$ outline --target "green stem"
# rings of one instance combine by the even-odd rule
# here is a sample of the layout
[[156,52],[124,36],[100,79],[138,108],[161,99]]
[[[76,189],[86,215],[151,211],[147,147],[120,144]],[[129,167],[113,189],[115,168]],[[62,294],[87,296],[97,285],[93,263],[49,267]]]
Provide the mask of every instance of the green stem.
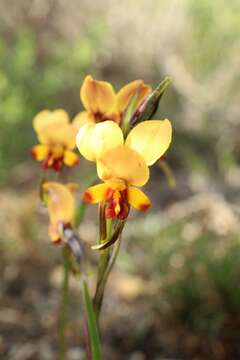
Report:
[[176,179],[174,175],[173,171],[169,165],[166,160],[160,159],[157,164],[161,168],[167,179],[169,187],[173,189],[176,187]]
[[59,360],[65,360],[66,358],[66,337],[65,339],[66,332],[67,314],[67,310],[69,299],[69,275],[70,265],[69,250],[66,245],[63,249],[63,265],[64,267],[62,287],[61,296],[61,303],[59,315]]
[[[100,314],[102,303],[104,292],[104,288],[102,285],[104,277],[110,258],[110,248],[108,248],[100,252],[98,268],[97,282],[96,287],[95,294],[93,300],[93,304],[96,316],[97,320],[98,319]],[[106,238],[103,238],[100,233],[99,243],[102,243],[109,240],[111,236],[112,228],[112,222],[111,220],[107,220]],[[100,217],[100,222],[102,221]],[[100,208],[100,212],[101,214],[101,210]],[[100,224],[100,228],[101,230],[101,226]]]
[[[105,287],[109,276],[114,265],[120,248],[121,240],[121,236],[120,236],[115,245],[111,257],[110,256],[108,262],[106,265],[102,274],[102,275],[97,284],[96,292],[93,300],[96,316],[97,320],[98,319],[100,314],[102,303],[103,300]],[[105,251],[109,250],[109,248],[106,250]]]

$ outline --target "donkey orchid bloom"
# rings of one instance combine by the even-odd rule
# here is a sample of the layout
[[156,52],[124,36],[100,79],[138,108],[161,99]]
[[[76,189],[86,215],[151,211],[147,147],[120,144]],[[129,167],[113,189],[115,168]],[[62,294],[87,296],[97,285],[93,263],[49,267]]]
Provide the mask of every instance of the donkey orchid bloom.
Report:
[[61,229],[71,228],[74,216],[74,199],[72,194],[71,187],[55,182],[47,182],[43,184],[44,195],[46,202],[48,208],[50,221],[49,228],[49,235],[53,243],[57,243],[61,242]]
[[86,111],[81,112],[76,116],[74,120],[81,130],[81,134],[78,138],[78,145],[81,150],[80,151],[87,160],[94,161],[96,160],[94,155],[87,146],[92,137],[96,125],[107,120],[112,120],[113,122],[120,123],[123,115],[132,97],[138,89],[139,93],[137,103],[138,106],[151,91],[151,88],[141,80],[135,80],[126,85],[117,93],[115,91],[110,83],[103,81],[94,80],[89,74],[84,80],[83,84],[80,90],[80,98]]
[[64,165],[71,166],[78,164],[79,160],[79,156],[72,151],[75,146],[75,138],[79,128],[75,122],[71,123],[67,112],[61,109],[59,109],[54,111],[44,110],[38,113],[33,120],[33,127],[37,135],[39,142],[40,143],[32,148],[32,154],[37,161],[43,162],[43,169],[52,168],[57,171],[61,169]]
[[[140,123],[131,130],[124,143],[122,131],[116,122],[111,121],[107,121],[97,124],[92,137],[92,142],[85,145],[85,150],[91,151],[96,160],[98,177],[105,182],[91,187],[86,190],[83,197],[86,202],[94,204],[104,201],[106,202],[106,209],[105,213],[107,218],[112,218],[116,217],[123,219],[127,217],[130,207],[131,206],[138,210],[143,211],[148,209],[151,204],[149,198],[138,188],[146,184],[149,178],[149,166],[153,165],[165,152],[168,148],[170,144],[172,136],[172,127],[170,121],[166,119],[164,120],[151,120]],[[81,140],[79,145],[79,134],[77,137],[77,146],[84,157],[86,151],[82,152]]]

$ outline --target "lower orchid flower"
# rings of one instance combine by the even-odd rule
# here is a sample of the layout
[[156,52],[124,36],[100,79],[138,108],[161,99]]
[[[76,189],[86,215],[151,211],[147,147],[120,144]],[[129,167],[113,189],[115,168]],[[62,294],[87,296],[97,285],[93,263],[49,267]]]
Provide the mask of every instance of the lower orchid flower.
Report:
[[44,203],[46,203],[49,213],[50,222],[49,227],[49,235],[53,243],[58,243],[62,242],[62,230],[72,227],[74,215],[74,200],[73,195],[71,189],[67,186],[60,183],[54,182],[47,182],[43,184]]
[[43,198],[46,203],[49,213],[50,220],[49,229],[49,235],[51,239],[54,244],[61,244],[65,243],[69,246],[77,261],[80,262],[82,259],[82,251],[79,239],[75,232],[73,228],[74,216],[75,214],[73,193],[76,189],[76,184],[72,183],[65,185],[55,182],[47,182],[43,184],[43,192],[44,196]]

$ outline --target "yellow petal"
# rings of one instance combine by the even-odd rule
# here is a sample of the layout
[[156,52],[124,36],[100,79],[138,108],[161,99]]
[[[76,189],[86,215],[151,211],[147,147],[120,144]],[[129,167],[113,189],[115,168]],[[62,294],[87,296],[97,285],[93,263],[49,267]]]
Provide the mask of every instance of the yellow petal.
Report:
[[90,113],[86,111],[81,111],[83,112],[78,113],[74,118],[72,122],[72,125],[78,130],[84,125],[89,122],[94,122],[94,118],[93,114]]
[[38,133],[42,131],[45,127],[46,126],[50,125],[54,125],[57,127],[60,125],[65,124],[69,122],[69,117],[66,111],[62,109],[58,109],[53,111],[45,110],[44,110],[40,112],[35,116],[33,120],[33,124],[34,130]]
[[96,158],[100,157],[103,153],[118,146],[123,145],[124,141],[124,139],[123,134],[121,129],[115,122],[111,121],[105,121],[95,125],[91,140],[92,142],[92,146],[95,150]]
[[68,187],[62,184],[55,182],[47,182],[43,185],[43,189],[47,194],[47,204],[49,212],[50,220],[51,224],[56,224],[60,222],[64,223],[64,224],[72,222],[74,214],[74,201],[73,196],[71,192]]
[[141,80],[136,80],[131,82],[123,87],[121,89],[117,94],[116,98],[117,100],[117,108],[120,113],[124,112],[126,109],[128,105],[130,100],[137,90],[139,90],[138,102],[138,106],[141,103],[145,96],[149,94],[151,90],[150,86],[145,85],[143,81]]
[[141,191],[141,190],[134,187],[128,187],[127,193],[128,199],[129,204],[138,210],[143,211],[147,210],[151,205],[151,201],[150,200],[145,193]]
[[107,186],[113,190],[124,191],[122,190],[126,189],[126,185],[124,181],[120,179],[113,179],[106,181]]
[[98,203],[104,200],[105,200],[107,192],[109,188],[109,187],[107,184],[103,183],[102,184],[98,184],[91,187],[86,190],[83,195],[83,199],[85,202],[93,204]]
[[77,131],[70,123],[65,123],[67,124],[60,124],[56,126],[56,124],[51,124],[47,126],[44,127],[38,134],[38,138],[41,143],[51,145],[60,145],[70,150],[74,148],[75,146],[75,139]]
[[55,146],[51,146],[51,154],[53,158],[53,159],[57,159],[62,158],[64,154],[64,150],[63,146],[59,145],[53,145]]
[[69,189],[72,194],[73,194],[78,190],[79,186],[78,184],[73,182],[70,182],[66,184],[67,188]]
[[85,109],[94,113],[109,114],[113,111],[115,105],[115,101],[116,95],[112,86],[107,82],[94,80],[89,74],[84,80],[80,92],[80,97],[82,102]]
[[78,148],[80,152],[87,160],[94,161],[105,152],[113,148],[123,144],[123,140],[124,142],[122,131],[116,123],[112,121],[106,121],[96,124],[92,123],[88,123],[82,127],[79,131],[77,135],[76,142]]
[[143,158],[135,150],[131,149],[124,145],[123,145],[106,152],[103,156],[97,160],[97,168],[98,174],[101,179],[105,181],[109,180],[118,179],[122,180],[129,184],[137,186],[142,186],[148,181],[149,177],[149,170]]
[[60,236],[58,229],[58,224],[51,224],[50,222],[48,229],[48,233],[50,238],[52,242],[57,243],[61,241]]
[[31,151],[33,156],[34,156],[37,161],[42,161],[46,158],[49,153],[49,149],[50,150],[48,146],[46,145],[39,144],[35,146],[34,146]]
[[64,152],[64,156],[63,160],[65,165],[69,166],[73,166],[79,163],[79,156],[75,153],[74,152],[69,150],[65,150]]
[[145,160],[148,166],[152,165],[155,162],[163,155],[168,148],[171,142],[172,136],[172,128],[171,124],[169,120],[165,119],[166,120],[154,120],[146,121],[142,122],[132,129],[127,138],[125,144],[139,153]]
[[88,122],[88,123],[82,126],[77,134],[76,140],[76,144],[79,151],[81,155],[85,158],[90,161],[95,161],[96,156],[95,155],[95,150],[94,145],[92,142],[92,137],[94,129],[96,125],[93,123]]

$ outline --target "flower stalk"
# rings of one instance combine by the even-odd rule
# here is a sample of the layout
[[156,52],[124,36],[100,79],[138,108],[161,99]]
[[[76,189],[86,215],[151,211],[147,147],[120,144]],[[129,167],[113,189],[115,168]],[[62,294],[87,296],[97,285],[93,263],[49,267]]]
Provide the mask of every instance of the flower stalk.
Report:
[[70,263],[70,253],[69,249],[66,245],[63,249],[63,277],[61,293],[61,304],[59,314],[59,360],[65,360],[66,358],[66,332],[67,316],[67,312],[69,300],[69,285]]
[[[100,252],[98,267],[97,280],[95,294],[93,300],[93,304],[96,316],[97,320],[100,314],[102,303],[104,292],[103,281],[106,270],[109,262],[110,256],[110,247]],[[103,244],[110,239],[112,231],[112,220],[106,220],[105,215],[105,203],[101,203],[99,207],[99,245]]]

